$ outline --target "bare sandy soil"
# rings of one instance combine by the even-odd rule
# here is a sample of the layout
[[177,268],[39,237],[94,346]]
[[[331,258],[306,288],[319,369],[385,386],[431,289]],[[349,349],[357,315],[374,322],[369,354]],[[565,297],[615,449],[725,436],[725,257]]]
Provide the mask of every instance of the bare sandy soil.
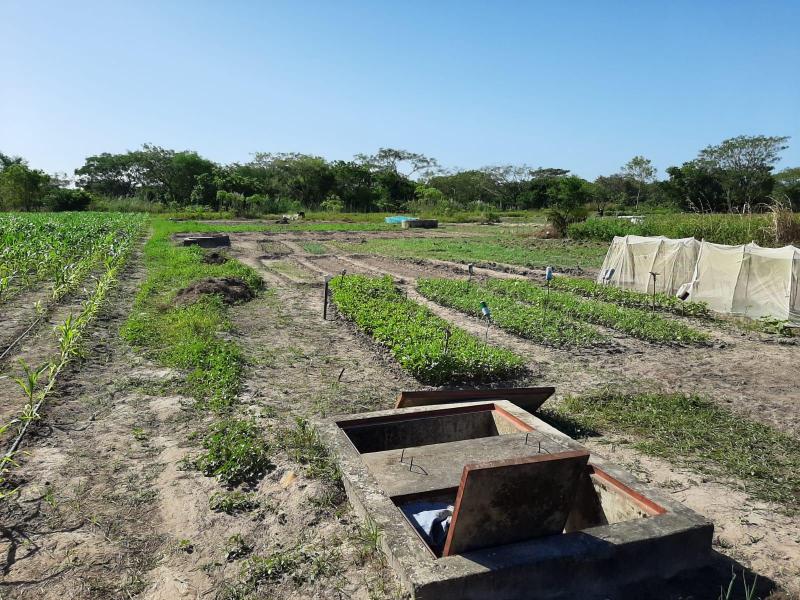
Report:
[[[357,255],[316,256],[304,253],[301,242],[359,238],[388,232],[232,234],[232,254],[258,271],[266,281],[268,291],[253,301],[232,308],[233,338],[243,347],[249,366],[236,414],[257,420],[271,446],[272,469],[252,491],[260,507],[233,516],[211,510],[208,500],[223,487],[184,464],[199,451],[193,433],[202,430],[209,418],[191,407],[180,373],[157,366],[127,346],[117,335],[145,273],[137,256],[103,317],[92,329],[89,358],[69,371],[25,444],[17,481],[21,495],[0,509],[0,598],[224,598],[225,587],[241,581],[248,557],[269,557],[300,547],[307,559],[288,576],[260,587],[256,598],[401,598],[396,578],[365,541],[362,526],[342,500],[280,448],[281,432],[294,426],[294,419],[390,407],[399,390],[422,388],[383,352],[342,319],[321,320],[321,276],[346,271],[391,275],[416,299],[466,330],[482,333],[484,324],[419,298],[412,285],[417,276],[464,276],[463,266],[440,262],[404,261]],[[714,328],[717,347],[689,348],[660,347],[617,335],[611,348],[572,352],[546,348],[493,329],[489,340],[528,356],[530,371],[520,383],[556,385],[559,397],[610,383],[632,388],[643,385],[702,392],[744,415],[763,420],[795,435],[800,431],[798,347],[781,345],[767,337]],[[751,500],[737,482],[715,480],[639,454],[614,437],[604,436],[581,440],[594,452],[612,459],[714,521],[716,559],[710,568],[638,597],[716,599],[721,584],[727,585],[731,568],[758,573],[765,591],[773,581],[783,589],[773,599],[800,597],[800,524],[772,505]],[[262,241],[281,245],[285,249],[268,256]],[[231,550],[242,542],[249,549],[242,555]]]

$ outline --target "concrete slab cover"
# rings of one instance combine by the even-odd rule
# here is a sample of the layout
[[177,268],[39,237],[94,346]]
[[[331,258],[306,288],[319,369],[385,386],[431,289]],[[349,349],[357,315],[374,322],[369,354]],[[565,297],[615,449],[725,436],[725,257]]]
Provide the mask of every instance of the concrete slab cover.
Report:
[[589,457],[588,451],[571,451],[559,453],[539,455],[526,458],[467,465],[463,469],[462,481],[456,499],[452,522],[444,549],[445,556],[532,539],[547,535],[561,534],[572,506],[580,476],[585,470]]
[[396,401],[395,408],[402,408],[483,400],[508,400],[530,413],[534,413],[550,397],[555,393],[555,387],[530,387],[526,388],[501,388],[485,390],[440,390],[404,391],[399,394]]
[[[667,494],[644,484],[593,452],[575,492],[573,511],[562,534],[541,536],[445,556],[437,556],[404,515],[400,507],[413,500],[443,500],[454,504],[464,466],[477,462],[514,459],[564,451],[585,451],[584,447],[546,423],[506,400],[487,400],[435,406],[421,406],[339,416],[317,422],[317,432],[340,466],[344,487],[356,513],[374,522],[381,532],[381,547],[409,593],[416,600],[475,600],[492,599],[586,600],[620,598],[619,591],[630,583],[670,577],[686,569],[699,568],[709,556],[714,525]],[[424,427],[430,416],[441,416],[443,409],[452,415],[490,411],[498,432],[490,436],[464,419],[461,438],[442,443],[431,437],[424,446],[402,446],[361,453],[346,431],[352,427],[371,425],[379,427],[410,420]]]
[[184,238],[182,242],[183,246],[189,246],[196,245],[204,248],[225,247],[230,246],[230,239],[228,235],[215,235],[211,236],[193,236]]

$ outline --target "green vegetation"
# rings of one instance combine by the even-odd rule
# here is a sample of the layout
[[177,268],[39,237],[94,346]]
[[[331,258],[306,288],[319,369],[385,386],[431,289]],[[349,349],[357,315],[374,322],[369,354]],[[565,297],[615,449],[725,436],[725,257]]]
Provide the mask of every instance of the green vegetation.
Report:
[[[94,321],[127,261],[141,232],[145,220],[136,216],[126,215],[109,221],[120,228],[114,230],[114,238],[105,248],[105,254],[96,266],[99,270],[94,287],[82,303],[77,316],[70,315],[54,329],[59,345],[59,354],[57,358],[35,368],[20,360],[23,376],[13,378],[23,392],[26,403],[17,416],[6,423],[0,423],[0,435],[15,430],[16,436],[10,447],[0,460],[0,501],[17,491],[4,489],[8,482],[11,469],[17,466],[14,457],[17,451],[17,446],[31,423],[40,418],[40,409],[52,391],[64,367],[85,356],[84,342],[89,325]],[[58,224],[59,220],[55,218],[54,223]],[[78,262],[84,259],[77,257]]]
[[605,337],[595,328],[560,314],[558,310],[546,310],[541,306],[521,303],[505,294],[497,293],[486,286],[463,281],[444,279],[418,279],[417,290],[425,297],[444,306],[450,307],[477,318],[482,318],[480,302],[487,302],[492,314],[492,322],[502,329],[542,344],[554,346],[588,346],[606,341]]
[[646,393],[642,394],[622,394],[610,389],[587,395],[567,398],[555,414],[556,418],[573,419],[585,430],[605,430],[635,436],[634,447],[645,453],[689,466],[697,471],[713,475],[738,478],[745,484],[747,493],[761,499],[783,503],[792,513],[800,509],[800,441],[763,424],[747,419],[696,395]]
[[[575,240],[591,240],[610,242],[614,236],[634,235],[651,236],[661,235],[672,238],[694,237],[698,239],[716,243],[735,245],[746,244],[753,241],[763,246],[782,245],[789,242],[775,239],[773,215],[768,214],[683,214],[653,215],[645,217],[641,223],[633,223],[626,219],[608,218],[596,218],[568,226],[568,235]],[[795,221],[800,228],[800,215],[795,215]]]
[[333,300],[341,313],[378,342],[390,350],[401,366],[422,382],[434,385],[464,381],[485,381],[511,378],[519,373],[524,363],[521,358],[508,351],[485,345],[478,339],[440,319],[423,307],[404,298],[394,286],[390,277],[378,278],[352,275],[345,277],[336,277],[331,282]]
[[196,467],[207,476],[215,477],[228,486],[234,486],[244,483],[252,483],[262,477],[272,466],[268,453],[269,449],[261,431],[252,421],[232,419],[223,419],[213,424],[203,440],[204,453],[195,460]]
[[572,293],[589,298],[610,302],[631,308],[652,309],[653,305],[657,310],[687,316],[702,318],[711,318],[712,314],[705,303],[701,302],[682,301],[673,296],[662,293],[649,294],[623,289],[608,285],[599,284],[592,280],[562,276],[557,276],[551,280],[550,285],[553,289]]
[[531,268],[541,268],[552,266],[561,269],[580,267],[585,268],[600,267],[608,248],[607,244],[589,243],[566,243],[560,240],[540,240],[527,235],[508,235],[492,237],[371,239],[359,244],[337,243],[343,250],[359,253],[371,253],[401,258],[428,258],[467,263],[503,263]]
[[137,295],[132,312],[122,331],[123,336],[134,345],[143,349],[152,357],[165,365],[189,370],[188,382],[191,392],[199,400],[205,401],[216,410],[223,410],[232,403],[238,391],[243,360],[238,347],[233,343],[221,339],[218,333],[229,329],[226,308],[218,297],[206,296],[189,305],[177,306],[173,302],[177,292],[193,281],[206,277],[234,276],[242,278],[255,290],[262,286],[261,280],[253,270],[236,261],[230,261],[217,265],[202,263],[203,251],[197,247],[180,247],[172,243],[170,238],[173,233],[203,230],[202,225],[192,222],[174,223],[158,219],[153,221],[153,233],[144,250],[148,276]]
[[56,300],[75,290],[91,271],[102,266],[109,255],[116,252],[115,248],[127,245],[129,240],[142,230],[143,217],[124,214],[80,213],[10,213],[0,215],[0,303],[45,281],[52,284],[52,298]]
[[499,165],[459,171],[445,171],[434,158],[400,149],[381,148],[373,154],[358,154],[350,160],[329,161],[321,157],[298,153],[257,152],[248,163],[218,164],[190,150],[178,151],[147,144],[138,149],[119,154],[105,153],[87,157],[75,173],[78,190],[66,187],[66,181],[29,167],[22,158],[0,154],[0,209],[49,210],[142,210],[183,214],[195,218],[204,212],[244,217],[289,214],[305,211],[326,217],[347,213],[383,213],[405,211],[446,220],[492,222],[503,211],[546,210],[551,227],[561,233],[568,226],[585,219],[590,206],[600,214],[677,211],[742,213],[776,198],[797,209],[800,205],[800,179],[797,167],[773,173],[790,138],[779,136],[737,136],[700,150],[694,159],[666,169],[666,179],[660,181],[653,163],[644,156],[634,156],[616,172],[587,181],[563,168],[532,168],[526,165]]
[[282,448],[287,451],[290,458],[302,466],[306,476],[324,481],[331,484],[340,485],[341,477],[337,466],[330,455],[327,449],[321,442],[315,429],[303,417],[295,417],[295,428],[285,430],[280,434],[279,443]]
[[259,507],[260,504],[257,499],[257,495],[252,493],[247,493],[237,490],[227,491],[216,492],[209,498],[209,508],[214,511],[223,512],[230,515],[252,511]]
[[302,247],[307,253],[317,255],[322,255],[327,253],[328,251],[327,247],[323,244],[318,242],[302,242]]
[[506,279],[490,279],[481,288],[499,293],[542,310],[547,306],[552,311],[571,318],[608,327],[637,338],[652,342],[682,342],[695,343],[707,341],[708,336],[684,324],[649,311],[636,308],[628,308],[607,302],[585,299],[570,293],[555,291],[548,293],[544,287],[527,281]]

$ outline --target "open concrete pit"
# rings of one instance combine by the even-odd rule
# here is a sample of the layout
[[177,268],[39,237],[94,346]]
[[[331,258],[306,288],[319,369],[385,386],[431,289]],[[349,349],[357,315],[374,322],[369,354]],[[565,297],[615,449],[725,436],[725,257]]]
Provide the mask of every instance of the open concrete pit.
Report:
[[467,402],[453,402],[452,394],[442,396],[446,404],[409,407],[333,418],[319,424],[320,435],[338,461],[349,498],[359,515],[375,522],[381,530],[383,548],[407,590],[415,599],[539,598],[550,599],[619,597],[619,591],[638,583],[662,579],[702,566],[710,556],[713,527],[708,520],[639,481],[515,404],[490,391]]

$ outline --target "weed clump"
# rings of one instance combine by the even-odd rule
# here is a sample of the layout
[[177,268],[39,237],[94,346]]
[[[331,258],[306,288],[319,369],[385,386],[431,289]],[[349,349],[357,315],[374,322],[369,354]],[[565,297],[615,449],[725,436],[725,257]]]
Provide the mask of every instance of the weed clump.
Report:
[[221,512],[231,515],[254,510],[258,508],[260,504],[257,499],[255,494],[251,494],[236,490],[232,491],[215,492],[209,499],[209,508],[214,511]]
[[279,436],[279,444],[289,455],[291,459],[303,466],[304,474],[309,477],[322,480],[331,484],[341,485],[341,476],[337,466],[331,457],[327,449],[321,442],[315,429],[303,417],[295,417],[295,428],[283,430]]
[[213,425],[203,441],[204,453],[196,459],[195,465],[205,476],[213,476],[230,487],[258,481],[272,466],[268,452],[269,448],[256,424],[249,420],[223,419]]

